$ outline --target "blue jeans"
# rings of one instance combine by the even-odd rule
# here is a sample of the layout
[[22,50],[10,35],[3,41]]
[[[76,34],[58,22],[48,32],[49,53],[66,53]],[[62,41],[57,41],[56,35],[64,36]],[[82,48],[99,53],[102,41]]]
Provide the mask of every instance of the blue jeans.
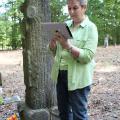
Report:
[[88,120],[87,109],[88,100],[87,100],[89,92],[90,92],[90,86],[88,86],[84,88],[71,91],[68,91],[67,72],[66,70],[61,70],[63,71],[59,71],[58,79],[57,84],[57,98],[59,114],[61,120]]

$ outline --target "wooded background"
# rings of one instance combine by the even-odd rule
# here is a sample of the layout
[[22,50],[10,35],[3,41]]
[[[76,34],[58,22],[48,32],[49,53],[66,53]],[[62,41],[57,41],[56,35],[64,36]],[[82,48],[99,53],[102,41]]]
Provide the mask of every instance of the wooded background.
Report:
[[[87,0],[89,1],[88,5],[87,14],[89,17],[97,26],[99,34],[99,45],[103,45],[105,35],[108,34],[110,35],[110,42],[109,40],[110,45],[113,45],[120,44],[120,33],[119,35],[120,27],[120,0]],[[9,49],[15,49],[22,48],[22,37],[21,30],[20,26],[23,18],[23,14],[20,12],[21,4],[25,1],[23,0],[7,0],[7,2],[4,2],[0,4],[0,8],[4,9],[5,12],[0,12],[0,50]],[[54,22],[62,22],[69,19],[69,18],[68,14],[64,12],[64,9],[63,9],[66,4],[66,0],[50,0],[51,16],[51,21]]]

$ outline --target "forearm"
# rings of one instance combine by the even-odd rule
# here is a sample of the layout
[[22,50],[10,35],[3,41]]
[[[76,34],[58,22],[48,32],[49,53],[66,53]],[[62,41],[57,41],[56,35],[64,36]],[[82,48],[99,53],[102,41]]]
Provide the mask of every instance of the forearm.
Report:
[[72,45],[69,45],[68,49],[67,47],[68,53],[69,51],[74,58],[78,58],[80,55],[80,53],[79,48],[76,47]]
[[85,64],[89,62],[93,59],[94,55],[94,54],[90,49],[84,48],[79,48],[75,46],[72,45],[71,44],[67,50],[69,53],[70,51],[71,56],[75,59],[77,60],[75,61],[81,62],[79,63]]

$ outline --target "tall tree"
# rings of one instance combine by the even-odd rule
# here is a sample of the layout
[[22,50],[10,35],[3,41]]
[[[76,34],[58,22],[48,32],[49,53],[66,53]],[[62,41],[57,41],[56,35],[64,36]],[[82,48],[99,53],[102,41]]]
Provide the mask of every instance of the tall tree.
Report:
[[[41,22],[47,22],[51,21],[49,4],[49,0],[25,0],[24,4],[21,7],[21,11],[23,12],[24,16],[22,27],[23,31],[23,56],[24,76],[24,81],[26,86],[25,101],[26,105],[31,109],[35,111],[35,113],[31,115],[31,112],[27,111],[25,111],[30,113],[24,115],[26,115],[26,120],[39,120],[37,119],[44,120],[48,120],[47,116],[46,114],[42,115],[41,116],[41,111],[46,108],[46,110],[51,107],[52,103],[53,96],[52,95],[54,88],[54,87],[51,80],[50,81],[51,62],[51,58],[49,53],[48,52],[47,47],[49,39],[47,37],[42,31]],[[38,111],[39,108],[39,113]]]
[[8,0],[8,2],[6,4],[7,7],[8,5],[9,9],[6,13],[8,17],[9,15],[9,19],[11,19],[11,32],[10,37],[11,35],[10,39],[9,44],[12,48],[13,49],[18,49],[16,48],[21,47],[21,36],[19,23],[20,23],[23,16],[22,15],[20,12],[19,8],[20,4],[24,1],[22,0]]

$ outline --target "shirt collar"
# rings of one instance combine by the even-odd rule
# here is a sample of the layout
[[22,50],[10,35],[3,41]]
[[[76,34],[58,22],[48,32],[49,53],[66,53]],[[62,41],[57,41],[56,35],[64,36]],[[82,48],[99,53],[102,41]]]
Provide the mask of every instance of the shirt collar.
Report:
[[88,16],[86,16],[84,20],[80,23],[80,26],[84,27],[83,28],[87,25],[89,20]]
[[[84,28],[88,23],[89,19],[87,15],[84,20],[80,23],[80,26]],[[72,27],[73,25],[73,21],[71,19],[71,24],[70,22],[69,27]]]

